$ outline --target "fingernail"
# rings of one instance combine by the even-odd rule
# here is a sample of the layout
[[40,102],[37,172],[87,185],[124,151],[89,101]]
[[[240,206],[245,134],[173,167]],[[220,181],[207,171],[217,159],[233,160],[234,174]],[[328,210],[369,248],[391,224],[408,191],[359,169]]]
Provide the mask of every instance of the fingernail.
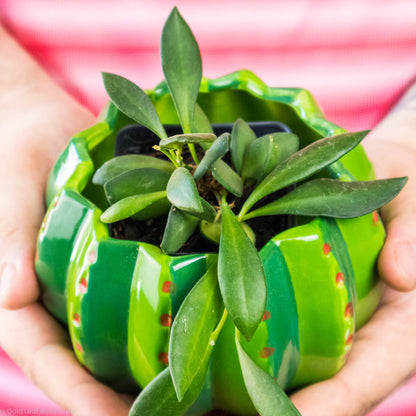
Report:
[[1,305],[6,301],[7,297],[8,288],[13,278],[16,274],[16,269],[13,263],[6,263],[0,266],[0,305]]
[[403,278],[406,282],[412,288],[416,287],[416,244],[409,242],[402,242],[397,246],[396,251],[396,260],[399,270],[401,270]]

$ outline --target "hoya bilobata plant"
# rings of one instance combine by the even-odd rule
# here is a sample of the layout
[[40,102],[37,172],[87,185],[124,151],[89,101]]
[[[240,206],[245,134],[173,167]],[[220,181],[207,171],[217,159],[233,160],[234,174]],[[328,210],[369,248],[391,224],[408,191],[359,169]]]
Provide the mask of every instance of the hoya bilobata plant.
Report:
[[[299,413],[273,378],[257,366],[243,349],[240,339],[251,340],[265,312],[267,292],[266,279],[261,260],[255,245],[255,232],[245,223],[250,218],[287,214],[349,218],[364,215],[384,205],[397,195],[406,182],[406,177],[365,182],[336,180],[324,178],[308,179],[349,152],[362,141],[367,132],[347,133],[322,139],[300,150],[298,137],[291,133],[273,133],[258,138],[248,124],[239,118],[230,132],[216,136],[207,118],[197,103],[202,74],[201,56],[197,43],[189,27],[175,8],[171,13],[162,31],[161,52],[163,72],[184,133],[168,137],[151,101],[143,90],[123,77],[108,73],[103,74],[104,83],[111,100],[124,114],[155,133],[161,139],[155,148],[165,159],[140,154],[115,157],[96,171],[93,182],[104,186],[110,206],[101,216],[102,222],[111,223],[131,217],[143,221],[166,215],[167,220],[160,247],[167,254],[175,254],[197,229],[203,236],[218,245],[218,258],[187,296],[179,310],[171,329],[169,349],[169,366],[142,391],[131,409],[131,415],[182,415],[198,396],[203,386],[211,355],[217,339],[228,316],[233,319],[239,360],[247,391],[258,413],[263,416],[280,414],[295,415]],[[299,185],[279,199],[269,199],[271,195],[294,184]],[[239,204],[235,203],[244,195],[245,199]]]

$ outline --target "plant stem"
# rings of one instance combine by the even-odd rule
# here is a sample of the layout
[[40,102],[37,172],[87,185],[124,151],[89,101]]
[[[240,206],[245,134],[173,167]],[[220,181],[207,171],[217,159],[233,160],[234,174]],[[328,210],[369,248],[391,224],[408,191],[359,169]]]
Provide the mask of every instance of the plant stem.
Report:
[[211,334],[208,345],[204,353],[203,360],[207,359],[211,354],[219,335],[224,326],[226,321],[228,317],[228,313],[224,306],[224,311],[222,316],[218,324],[215,329]]
[[245,218],[246,220],[246,215],[250,208],[251,208],[250,204],[249,206],[246,206],[246,204],[244,204],[241,210],[237,216],[238,221],[242,222]]
[[183,165],[182,156],[182,152],[183,148],[181,147],[177,149],[176,152],[174,150],[170,150],[170,151],[172,155],[175,155],[178,166],[182,166]]
[[210,341],[214,341],[215,342],[219,335],[228,317],[228,313],[226,309],[224,307],[224,311],[222,316],[217,326],[213,332],[212,333],[210,339]]
[[193,143],[188,143],[188,147],[190,151],[192,157],[196,165],[198,165],[200,162],[196,153],[195,147]]
[[252,213],[254,212],[244,213],[242,210],[238,215],[238,219],[243,222],[253,218],[255,218],[258,216]]
[[[244,220],[244,216],[247,210],[243,210],[243,208],[237,216],[237,220],[240,222],[242,222]],[[226,199],[228,192],[225,191],[222,195],[222,201],[220,202],[226,202]],[[230,207],[232,207],[234,202],[231,205],[230,203]],[[244,206],[243,207],[244,209]]]
[[154,149],[161,152],[162,153],[169,159],[176,168],[181,166],[181,164],[176,160],[176,156],[174,152],[171,150],[167,151],[163,150],[157,145],[156,145],[152,147]]
[[221,217],[221,209],[219,209],[216,214],[214,221],[214,223],[218,222]]

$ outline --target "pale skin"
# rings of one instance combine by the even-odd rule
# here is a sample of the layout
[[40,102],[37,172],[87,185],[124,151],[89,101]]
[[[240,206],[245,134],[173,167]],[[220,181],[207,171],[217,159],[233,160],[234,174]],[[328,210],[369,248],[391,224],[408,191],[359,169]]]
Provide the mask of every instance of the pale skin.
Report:
[[[0,208],[0,344],[31,380],[53,400],[75,416],[98,414],[109,416],[126,416],[133,398],[118,394],[97,381],[79,365],[73,353],[67,333],[46,311],[38,301],[39,291],[33,267],[37,233],[44,214],[44,191],[48,173],[54,161],[72,134],[95,123],[94,117],[52,82],[39,66],[0,28],[0,118],[2,122],[2,134],[0,138],[0,194],[4,196]],[[413,87],[395,108],[365,140],[365,147],[376,168],[378,178],[409,175],[409,181],[402,193],[381,212],[388,231],[388,238],[379,260],[379,272],[387,285],[381,306],[368,324],[356,334],[355,343],[346,365],[333,379],[305,388],[291,397],[303,416],[362,416],[416,372],[416,295],[416,232],[416,145],[413,135],[416,130],[416,87]]]

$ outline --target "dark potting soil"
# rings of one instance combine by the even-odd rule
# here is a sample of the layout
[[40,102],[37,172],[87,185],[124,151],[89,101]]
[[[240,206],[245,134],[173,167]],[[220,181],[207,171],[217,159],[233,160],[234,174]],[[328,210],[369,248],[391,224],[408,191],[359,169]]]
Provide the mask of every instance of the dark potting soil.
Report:
[[[116,238],[143,242],[159,246],[161,243],[167,219],[166,216],[145,221],[139,221],[128,219],[120,221],[111,225],[111,233]],[[201,236],[197,229],[194,233],[181,248],[177,253],[180,254],[200,252],[218,252],[218,246]]]
[[[131,218],[114,223],[110,225],[110,231],[112,236],[117,239],[138,241],[160,246],[167,220],[166,216],[143,221],[138,221]],[[279,233],[296,225],[294,216],[290,215],[279,215],[277,216],[268,216],[249,219],[247,223],[255,233],[256,237],[256,248],[259,250],[272,238]],[[177,253],[179,254],[201,252],[218,252],[218,245],[208,240],[202,236],[197,229]],[[238,213],[251,189],[248,189],[242,197],[229,200],[234,212]],[[267,197],[259,203],[255,205],[255,209],[259,206],[264,205],[278,198],[287,193],[291,189],[283,189]]]

